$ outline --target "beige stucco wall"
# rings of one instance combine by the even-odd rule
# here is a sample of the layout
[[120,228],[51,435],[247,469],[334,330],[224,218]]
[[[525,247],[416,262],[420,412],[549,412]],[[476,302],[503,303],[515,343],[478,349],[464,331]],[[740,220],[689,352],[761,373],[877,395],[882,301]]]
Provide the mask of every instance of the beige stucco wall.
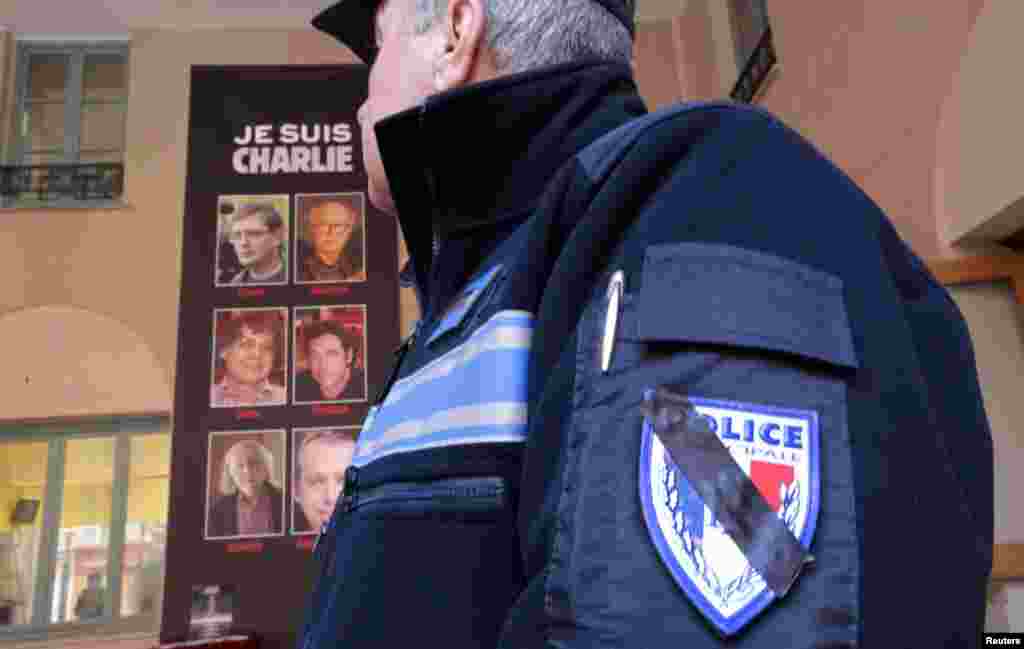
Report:
[[634,73],[639,88],[649,109],[654,110],[678,102],[684,93],[684,81],[681,77],[682,70],[679,64],[679,45],[673,19],[665,19],[638,25],[634,49]]
[[1019,155],[1024,146],[1024,129],[1020,128],[1020,109],[1024,102],[1024,87],[1017,81],[1015,52],[1019,51],[1019,26],[1024,20],[1024,4],[1016,0],[988,0],[974,22],[966,51],[957,71],[956,84],[944,107],[945,117],[949,122],[949,147],[945,160],[949,185],[944,193],[946,211],[940,224],[944,240],[954,241],[969,234],[985,238],[1000,238],[1024,226],[1024,169]]
[[674,17],[643,22],[637,25],[634,53],[634,70],[641,93],[652,111],[683,101],[708,101],[726,99],[738,76],[735,55],[731,42],[731,29],[727,7],[719,0],[688,0]]
[[776,0],[768,3],[781,69],[762,103],[805,135],[846,172],[888,213],[898,231],[922,257],[944,255],[936,223],[934,193],[937,137],[941,107],[952,86],[954,73],[966,48],[972,10],[976,11],[977,2],[911,3],[872,0],[844,3],[795,3]]
[[[1024,12],[1017,0],[973,0],[928,5],[872,0],[850,3],[797,3],[769,0],[768,7],[779,63],[759,102],[809,139],[878,202],[913,249],[925,258],[962,256],[966,251],[953,247],[947,224],[947,197],[956,203],[955,212],[992,215],[999,203],[991,194],[984,197],[987,204],[971,203],[973,194],[984,195],[988,188],[958,190],[960,167],[960,140],[971,137],[969,127],[987,129],[989,136],[972,145],[983,156],[992,138],[1000,138],[1015,122],[1009,113],[1020,101],[1009,101],[997,111],[987,110],[994,95],[1024,92],[992,70],[1007,69],[1013,22],[1005,11]],[[726,4],[715,0],[689,0],[678,17],[638,27],[637,78],[653,109],[675,102],[726,98],[738,75]],[[1020,172],[1004,161],[996,178],[988,178],[988,161],[975,159],[970,164],[973,175],[989,184]],[[962,58],[971,78],[963,93],[958,92]],[[994,38],[986,24],[998,22],[1005,35],[1002,42]],[[1014,135],[1000,142],[1006,158],[1016,147]],[[953,114],[969,91],[965,116]],[[981,16],[982,11],[1003,15],[1002,21]]]
[[0,339],[6,342],[3,370],[0,374],[0,394],[4,394],[3,413],[4,419],[35,419],[88,416],[98,412],[113,414],[151,413],[166,410],[170,391],[167,377],[146,341],[139,335],[115,320],[92,312],[63,306],[49,306],[15,311],[0,316]]
[[[727,3],[721,0],[695,0],[698,4],[690,8],[697,12],[700,4],[704,5],[703,10],[708,18],[707,31],[703,36],[704,42],[709,44],[713,53],[709,58],[715,71],[712,83],[715,98],[727,98],[739,75],[733,40],[733,33]],[[687,38],[700,38],[700,34],[687,34]]]

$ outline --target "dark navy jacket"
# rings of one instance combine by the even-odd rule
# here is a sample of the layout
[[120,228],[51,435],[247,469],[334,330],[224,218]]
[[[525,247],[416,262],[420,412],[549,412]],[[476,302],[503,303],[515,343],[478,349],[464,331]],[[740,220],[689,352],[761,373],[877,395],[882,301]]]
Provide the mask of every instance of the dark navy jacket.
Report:
[[[510,395],[522,388],[525,420],[509,409],[509,437],[476,444],[421,445],[412,451],[374,456],[350,472],[344,498],[318,548],[322,569],[300,647],[392,647],[425,640],[438,646],[530,649],[544,647],[970,647],[979,644],[992,543],[992,456],[969,337],[957,308],[863,192],[799,136],[759,109],[722,104],[680,105],[646,116],[627,67],[594,62],[549,68],[446,93],[378,124],[377,133],[424,310],[423,325],[407,349],[388,400],[409,402],[427,375],[444,378],[449,357],[503,326],[524,378],[508,375]],[[725,632],[716,627],[685,571],[723,598],[753,596],[758,578],[747,571],[724,587],[725,563],[709,570],[714,523],[666,465],[660,467],[640,406],[646,390],[667,387],[693,400],[724,437],[768,457],[811,457],[808,470],[777,479],[784,508],[801,504],[799,537],[816,559],[781,600],[762,593],[759,609]],[[608,282],[619,270],[625,288],[609,328]],[[408,429],[396,424],[375,449],[408,442]],[[603,372],[604,339],[611,330],[611,361]],[[524,357],[520,343],[526,327],[533,332]],[[413,435],[434,430],[420,420]]]

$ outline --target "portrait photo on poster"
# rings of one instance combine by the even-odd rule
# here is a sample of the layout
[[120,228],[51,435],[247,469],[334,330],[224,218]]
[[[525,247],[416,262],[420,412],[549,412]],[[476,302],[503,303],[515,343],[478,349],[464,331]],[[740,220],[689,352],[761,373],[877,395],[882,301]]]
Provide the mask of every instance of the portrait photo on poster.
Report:
[[210,405],[214,408],[228,408],[284,405],[287,401],[285,384],[287,371],[287,336],[288,308],[218,309],[214,311],[212,345],[212,377],[210,393]]
[[284,534],[284,480],[286,456],[285,429],[211,432],[209,436],[205,511],[206,519],[204,538],[208,540],[280,536]]
[[367,341],[366,320],[366,305],[345,305],[341,306],[307,306],[295,308],[293,342],[295,357],[292,391],[294,404],[366,402],[368,392],[366,358]]
[[297,428],[293,430],[292,469],[292,533],[297,535],[317,533],[331,516],[338,498],[343,494],[345,472],[352,460],[360,426],[344,426],[346,427]]
[[208,640],[228,636],[233,630],[237,607],[236,586],[227,584],[209,584],[205,585],[193,585],[192,590],[192,599],[190,612],[188,640]]
[[217,226],[216,264],[214,281],[216,287],[259,286],[283,285],[288,283],[289,250],[290,196],[285,195],[218,195],[216,212]]
[[297,194],[295,198],[295,210],[297,217],[295,243],[295,282],[299,284],[315,284],[349,282],[362,282],[366,280],[366,241],[365,196],[360,192],[322,194]]

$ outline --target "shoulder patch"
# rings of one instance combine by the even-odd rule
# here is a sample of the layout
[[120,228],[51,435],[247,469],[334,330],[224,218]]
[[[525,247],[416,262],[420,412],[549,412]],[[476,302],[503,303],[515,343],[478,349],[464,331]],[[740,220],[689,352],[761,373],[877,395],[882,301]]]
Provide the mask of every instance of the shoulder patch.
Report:
[[[735,634],[778,598],[749,563],[678,468],[645,417],[640,455],[639,490],[645,523],[660,558],[686,597],[724,636]],[[817,412],[754,404],[688,397],[771,507],[786,524],[803,547],[808,550],[815,530],[820,502],[820,444]]]

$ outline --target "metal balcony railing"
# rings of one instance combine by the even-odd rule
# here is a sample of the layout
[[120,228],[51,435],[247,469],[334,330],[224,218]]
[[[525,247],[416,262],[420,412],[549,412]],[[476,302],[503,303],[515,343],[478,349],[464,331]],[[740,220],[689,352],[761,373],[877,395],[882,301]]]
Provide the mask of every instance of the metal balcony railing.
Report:
[[777,60],[773,42],[771,28],[766,28],[750,56],[730,94],[731,98],[737,102],[750,103],[756,95],[760,87]]
[[0,166],[0,204],[9,206],[24,202],[41,203],[75,201],[110,200],[119,198],[123,191],[124,164],[120,163],[90,163],[80,164],[29,165],[23,166]]

